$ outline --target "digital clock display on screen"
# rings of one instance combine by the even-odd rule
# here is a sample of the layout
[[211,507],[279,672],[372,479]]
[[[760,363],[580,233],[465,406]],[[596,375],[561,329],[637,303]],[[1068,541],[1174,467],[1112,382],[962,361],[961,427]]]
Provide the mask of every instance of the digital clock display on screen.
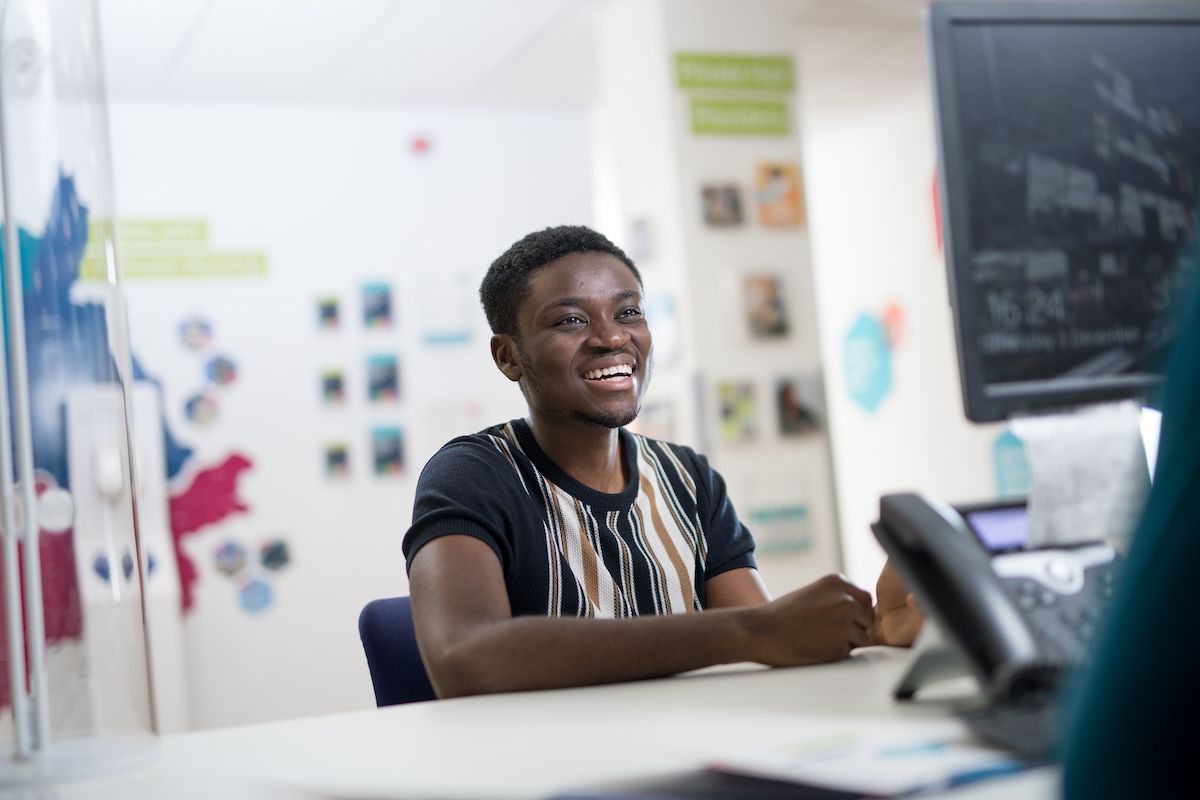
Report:
[[958,314],[966,316],[967,347],[985,398],[1078,387],[1141,381],[1156,370],[1173,333],[1171,305],[1198,266],[1196,237],[1200,173],[1200,25],[965,24],[955,27],[953,46],[956,110],[967,222],[956,256]]

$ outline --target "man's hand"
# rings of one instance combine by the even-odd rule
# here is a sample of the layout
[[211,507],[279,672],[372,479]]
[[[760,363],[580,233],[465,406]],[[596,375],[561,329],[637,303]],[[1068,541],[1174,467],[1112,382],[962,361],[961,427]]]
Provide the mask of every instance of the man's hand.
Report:
[[877,604],[875,610],[875,624],[871,632],[870,644],[879,645],[911,646],[921,628],[923,619],[913,598],[888,560],[881,572],[876,585]]
[[815,582],[767,604],[744,609],[746,629],[750,636],[747,659],[774,666],[788,666],[836,661],[846,658],[852,648],[867,644],[874,620],[869,594],[840,575],[828,575]]

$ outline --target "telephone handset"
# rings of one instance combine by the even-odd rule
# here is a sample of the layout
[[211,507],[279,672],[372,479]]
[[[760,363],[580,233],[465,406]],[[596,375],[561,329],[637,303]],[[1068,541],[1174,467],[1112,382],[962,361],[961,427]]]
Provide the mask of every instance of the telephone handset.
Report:
[[957,660],[966,665],[994,700],[1010,700],[1023,694],[1040,694],[1052,689],[1059,670],[1079,664],[1086,658],[1101,607],[1111,592],[1117,560],[1114,549],[1103,543],[1040,549],[1006,548],[991,553],[960,513],[948,505],[921,495],[908,493],[887,495],[880,500],[880,520],[871,527],[901,578],[916,596],[924,614],[933,620],[952,651],[926,654],[917,660],[895,691],[898,698],[910,699],[923,684],[962,670]]

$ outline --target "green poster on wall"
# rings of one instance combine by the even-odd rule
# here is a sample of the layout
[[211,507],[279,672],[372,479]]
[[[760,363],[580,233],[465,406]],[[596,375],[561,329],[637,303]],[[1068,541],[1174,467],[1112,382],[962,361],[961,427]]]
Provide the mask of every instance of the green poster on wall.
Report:
[[677,53],[675,57],[677,84],[682,89],[716,89],[791,92],[794,86],[794,74],[792,58],[785,56],[742,55],[691,53]]
[[789,109],[785,101],[762,101],[716,100],[692,98],[690,105],[691,128],[693,133],[708,135],[738,135],[787,136],[790,130]]
[[[208,239],[208,226],[206,220],[193,218],[170,218],[166,219],[121,219],[118,228],[124,279],[130,280],[144,279],[251,278],[266,277],[269,269],[267,255],[260,251],[211,251]],[[112,220],[92,220],[89,225],[89,237],[82,262],[80,275],[83,280],[105,281],[108,269],[105,243],[112,235]]]

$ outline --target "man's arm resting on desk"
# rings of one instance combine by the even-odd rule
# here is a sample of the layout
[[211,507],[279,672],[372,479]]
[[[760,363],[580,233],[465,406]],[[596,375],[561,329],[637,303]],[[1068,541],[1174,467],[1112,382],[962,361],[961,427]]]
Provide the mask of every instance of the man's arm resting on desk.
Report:
[[729,572],[710,580],[714,603],[739,607],[714,608],[703,613],[640,617],[631,619],[594,619],[512,616],[499,560],[488,545],[469,536],[444,536],[423,546],[410,563],[410,589],[417,637],[433,686],[440,697],[518,690],[578,686],[662,676],[716,664],[751,661],[772,665],[795,665],[840,660],[853,648],[867,643],[873,620],[869,594],[838,576],[829,576],[772,602],[763,602],[767,597],[750,570]]

